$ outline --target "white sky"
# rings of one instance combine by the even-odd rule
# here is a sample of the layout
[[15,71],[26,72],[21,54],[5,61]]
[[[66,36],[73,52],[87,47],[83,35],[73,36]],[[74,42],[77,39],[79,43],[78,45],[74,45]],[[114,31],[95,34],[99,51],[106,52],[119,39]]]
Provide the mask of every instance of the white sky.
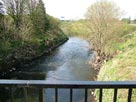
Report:
[[[43,0],[45,4],[46,8],[46,11],[49,15],[59,18],[63,17],[62,16],[66,18],[64,19],[78,19],[83,18],[86,12],[88,7],[93,3],[99,0]],[[124,10],[126,15],[123,16],[125,17],[129,17],[129,15],[132,19],[135,18],[136,18],[136,0],[109,0],[114,2],[123,10]]]

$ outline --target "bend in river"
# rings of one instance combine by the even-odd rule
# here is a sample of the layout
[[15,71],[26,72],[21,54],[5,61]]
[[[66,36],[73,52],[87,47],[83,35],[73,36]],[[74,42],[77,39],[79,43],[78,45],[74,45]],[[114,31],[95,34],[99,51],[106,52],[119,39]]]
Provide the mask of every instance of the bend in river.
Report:
[[[89,50],[89,43],[85,40],[75,37],[70,37],[68,41],[64,44],[58,48],[50,54],[48,56],[44,56],[41,60],[34,61],[32,65],[30,66],[25,66],[21,68],[19,69],[21,70],[16,70],[11,76],[16,79],[30,79],[39,80],[39,79],[51,81],[58,80],[73,81],[84,80],[93,80],[93,79],[96,74],[94,70],[90,67],[87,62],[94,56],[94,53]],[[73,96],[73,102],[83,102],[84,98],[84,90],[80,89],[74,89]],[[69,90],[67,89],[59,89],[59,102],[69,102]],[[54,89],[45,89],[45,96],[46,102],[54,102]],[[30,96],[29,95],[29,99],[31,99],[31,102],[38,102],[36,101],[37,99],[38,93],[34,92],[34,90],[30,90],[29,88],[29,93],[31,93],[31,95],[35,95],[35,98]],[[19,95],[18,92],[17,90],[16,94]],[[19,101],[17,102],[21,102],[23,101]]]
[[[41,60],[34,61],[33,64],[34,62],[33,66],[27,66],[23,68],[19,68],[21,69],[16,71],[12,74],[12,77],[17,77],[17,79],[41,79],[53,81],[51,80],[93,80],[94,77],[96,73],[95,72],[88,64],[88,62],[93,54],[94,53],[89,50],[89,43],[85,40],[75,37],[70,37],[68,41],[64,44],[58,48],[50,54],[48,56],[44,56]],[[23,77],[26,76],[28,77]],[[39,74],[39,78],[38,77]],[[26,75],[23,75],[24,74]],[[32,77],[33,75],[33,78]]]

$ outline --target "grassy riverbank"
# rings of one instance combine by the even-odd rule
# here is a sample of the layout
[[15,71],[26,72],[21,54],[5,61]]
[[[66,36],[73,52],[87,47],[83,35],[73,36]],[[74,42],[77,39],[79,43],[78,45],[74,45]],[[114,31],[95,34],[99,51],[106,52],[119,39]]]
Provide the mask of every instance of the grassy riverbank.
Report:
[[7,70],[16,66],[17,65],[28,63],[32,61],[33,60],[34,60],[43,55],[46,54],[50,53],[51,51],[63,43],[68,39],[66,35],[60,30],[58,30],[57,29],[58,33],[50,32],[45,35],[40,36],[36,38],[31,38],[34,40],[25,42],[23,44],[19,44],[18,45],[19,41],[15,43],[17,43],[17,45],[14,45],[13,43],[13,47],[9,47],[11,48],[5,53],[4,52],[2,56],[1,54],[0,61],[0,70]]
[[[117,50],[117,54],[114,58],[103,64],[99,72],[97,80],[100,81],[135,81],[136,79],[136,45],[136,32],[132,32],[134,33],[126,34],[121,38],[125,40],[121,43],[117,43],[116,46]],[[104,90],[104,94],[103,101],[106,102],[112,102],[113,96],[113,90]],[[118,101],[116,102],[125,102],[126,99],[127,101],[127,90],[119,90],[118,95]],[[136,102],[136,90],[133,90],[132,102]]]
[[25,42],[24,44],[16,45],[16,46],[11,48],[8,52],[8,53],[3,54],[3,55],[0,60],[0,70],[6,70],[13,67],[14,65],[14,67],[19,64],[24,64],[29,62],[45,54],[51,53],[50,52],[61,44],[65,42],[68,39],[66,35],[63,34],[63,32],[58,33],[60,34],[48,34],[47,32],[46,36],[45,36],[41,38],[36,38],[34,41],[30,42]]
[[[15,70],[16,65],[27,63],[35,59],[36,59],[44,54],[48,53],[55,48],[66,41],[68,38],[59,27],[60,21],[57,19],[48,15],[45,10],[42,0],[39,0],[35,6],[31,0],[27,0],[26,2],[22,1],[16,2],[10,1],[5,3],[7,15],[1,14],[0,15],[0,71],[4,70],[5,71],[13,69]],[[13,8],[13,6],[17,7],[18,8]]]

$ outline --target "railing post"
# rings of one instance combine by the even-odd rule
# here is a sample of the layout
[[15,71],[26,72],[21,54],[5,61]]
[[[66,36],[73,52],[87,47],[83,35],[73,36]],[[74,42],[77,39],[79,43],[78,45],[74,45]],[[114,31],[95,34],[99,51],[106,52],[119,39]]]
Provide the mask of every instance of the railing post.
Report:
[[118,89],[116,88],[115,87],[114,92],[113,102],[116,102],[117,100],[117,93]]
[[55,102],[58,102],[58,88],[55,88]]
[[104,89],[100,88],[99,100],[99,102],[102,102],[103,90]]
[[88,90],[89,89],[85,88],[85,102],[87,102],[88,98]]
[[44,90],[40,88],[39,91],[39,102],[44,102]]
[[27,92],[27,88],[25,87],[23,88],[24,92],[24,102],[28,102],[27,96],[28,98],[27,94],[28,96]]
[[73,90],[74,89],[70,88],[70,102],[74,101],[73,100]]
[[13,88],[11,86],[10,91],[10,102],[13,102],[14,97],[13,99],[14,96],[13,93]]
[[128,93],[128,102],[131,102],[132,92],[132,88],[129,88]]

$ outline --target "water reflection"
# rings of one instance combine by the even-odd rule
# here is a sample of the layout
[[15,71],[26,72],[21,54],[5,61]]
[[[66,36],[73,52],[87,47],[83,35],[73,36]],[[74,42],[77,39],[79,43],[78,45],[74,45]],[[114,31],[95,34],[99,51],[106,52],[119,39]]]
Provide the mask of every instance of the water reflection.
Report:
[[[58,102],[70,102],[70,93],[69,95],[70,91],[69,89],[59,89],[58,92]],[[85,98],[84,100],[84,93],[85,95],[84,90],[85,89],[74,89],[73,92],[73,102],[84,102]],[[55,90],[51,89],[47,89],[46,91],[45,98],[46,96],[45,101],[46,102],[55,102]],[[90,102],[89,99],[88,97],[88,102]],[[88,95],[89,97],[89,94]]]

